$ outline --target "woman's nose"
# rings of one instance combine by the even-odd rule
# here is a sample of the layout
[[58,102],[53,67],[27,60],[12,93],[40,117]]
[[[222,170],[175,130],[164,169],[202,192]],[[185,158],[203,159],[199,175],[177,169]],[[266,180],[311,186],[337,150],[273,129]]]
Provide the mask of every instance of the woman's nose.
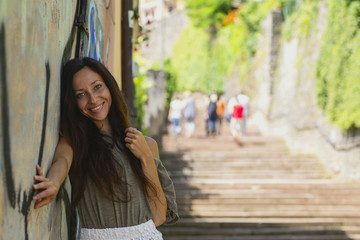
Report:
[[96,102],[96,98],[95,94],[89,94],[89,100],[91,103],[95,103]]

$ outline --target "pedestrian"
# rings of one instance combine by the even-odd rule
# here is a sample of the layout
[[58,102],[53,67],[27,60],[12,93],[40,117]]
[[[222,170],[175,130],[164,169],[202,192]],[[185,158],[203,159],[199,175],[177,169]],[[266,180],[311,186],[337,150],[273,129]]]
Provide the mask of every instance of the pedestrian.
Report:
[[37,175],[33,177],[36,182],[32,187],[38,192],[34,195],[35,209],[44,206],[54,200],[64,180],[69,172],[72,188],[72,206],[76,207],[79,215],[81,229],[80,234],[80,239],[137,239],[162,239],[162,234],[155,228],[164,223],[174,223],[178,218],[174,187],[165,168],[159,159],[159,152],[156,141],[143,135],[139,130],[131,127],[126,104],[123,96],[114,78],[104,65],[93,59],[84,57],[71,60],[62,69],[61,86],[60,136],[51,167],[45,177],[39,166],[36,167]]
[[231,97],[230,97],[226,105],[226,111],[225,116],[226,114],[226,119],[229,123],[231,120],[233,112],[233,108],[236,102],[236,95],[235,95]]
[[222,123],[225,116],[225,103],[223,99],[223,95],[220,95],[216,104],[216,115],[217,113],[216,126],[217,134],[220,134],[220,131],[222,127]]
[[168,120],[171,122],[172,126],[172,133],[174,137],[178,136],[181,132],[182,131],[181,124],[182,110],[183,112],[184,105],[183,101],[181,101],[179,96],[180,95],[176,94],[173,99],[170,103],[170,107],[168,116]]
[[184,108],[183,115],[186,122],[185,123],[185,131],[186,137],[192,137],[194,133],[195,129],[195,125],[196,109],[194,98],[191,96],[191,92],[189,91],[187,91],[184,93],[185,97],[184,102],[185,106]]
[[209,97],[208,110],[207,131],[207,135],[209,136],[210,135],[214,136],[216,133],[216,121],[217,117],[216,110],[216,106],[218,98],[218,96],[215,90],[214,89],[212,93]]
[[237,96],[234,97],[232,116],[231,115],[230,126],[230,130],[232,135],[237,139],[241,136],[241,124],[243,117],[243,112],[244,108],[242,104],[240,102]]
[[244,91],[241,91],[237,98],[243,107],[243,114],[241,126],[241,130],[242,136],[246,136],[246,129],[247,119],[249,115],[250,99],[245,93]]

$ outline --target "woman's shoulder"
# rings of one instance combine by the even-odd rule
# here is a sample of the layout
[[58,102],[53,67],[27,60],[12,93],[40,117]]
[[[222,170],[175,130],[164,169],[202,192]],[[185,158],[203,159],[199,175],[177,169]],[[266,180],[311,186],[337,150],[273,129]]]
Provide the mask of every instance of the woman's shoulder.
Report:
[[155,157],[158,158],[159,158],[159,154],[158,145],[155,139],[152,138],[148,136],[145,136],[145,141],[146,139],[147,144]]

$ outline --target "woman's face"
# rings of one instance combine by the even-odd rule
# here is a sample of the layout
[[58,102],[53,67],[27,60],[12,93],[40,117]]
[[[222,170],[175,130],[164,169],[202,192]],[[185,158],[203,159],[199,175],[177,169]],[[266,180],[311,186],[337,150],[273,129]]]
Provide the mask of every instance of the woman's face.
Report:
[[93,121],[98,127],[102,126],[102,121],[106,120],[111,106],[112,101],[111,94],[103,79],[100,75],[89,68],[85,67],[75,74],[73,77],[72,85],[77,103],[77,105],[81,113]]

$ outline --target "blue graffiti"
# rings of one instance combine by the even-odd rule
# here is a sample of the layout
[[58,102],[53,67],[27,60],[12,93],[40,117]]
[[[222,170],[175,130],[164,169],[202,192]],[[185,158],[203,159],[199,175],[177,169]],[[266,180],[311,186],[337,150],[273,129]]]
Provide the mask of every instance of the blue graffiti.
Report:
[[87,56],[93,58],[100,61],[97,47],[96,30],[96,23],[95,25],[96,19],[96,13],[95,6],[92,1],[92,3],[90,9],[90,14],[89,27],[90,31],[89,34],[90,36],[88,48],[88,52]]

